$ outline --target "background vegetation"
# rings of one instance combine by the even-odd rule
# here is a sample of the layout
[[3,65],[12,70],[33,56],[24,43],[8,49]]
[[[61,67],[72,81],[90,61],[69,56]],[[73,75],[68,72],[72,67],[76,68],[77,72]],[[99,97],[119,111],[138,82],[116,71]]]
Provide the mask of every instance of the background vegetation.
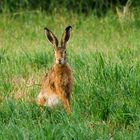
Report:
[[12,12],[24,10],[34,10],[39,9],[42,11],[46,11],[47,13],[51,13],[54,11],[60,11],[66,9],[64,10],[71,11],[77,13],[82,13],[86,14],[91,12],[91,11],[98,15],[99,16],[104,15],[109,10],[116,11],[116,6],[119,7],[125,6],[128,2],[129,6],[135,7],[139,7],[140,3],[140,1],[136,0],[85,0],[77,0],[79,1],[73,0],[1,0],[0,3],[0,12]]
[[[0,140],[17,139],[31,139],[35,140],[44,139],[85,140],[97,139],[106,140],[110,139],[119,140],[123,139],[130,140],[128,139],[140,140],[140,134],[140,52],[140,12],[138,4],[115,6],[115,13],[108,9],[105,15],[99,18],[97,13],[91,8],[90,1],[80,1],[80,4],[89,2],[87,13],[80,10],[79,2],[73,1],[36,1],[35,5],[31,5],[32,0],[21,1],[19,0],[2,0],[0,5],[1,9],[0,20]],[[74,85],[72,95],[72,113],[69,117],[65,112],[61,106],[53,110],[46,107],[41,108],[36,105],[34,101],[39,92],[41,80],[49,68],[53,63],[53,50],[50,44],[44,35],[43,27],[48,26],[60,39],[66,25],[71,25],[73,29],[70,40],[67,47],[69,62],[73,70],[74,80]],[[75,7],[67,9],[70,5],[66,2],[74,2]],[[64,3],[60,10],[60,3]],[[42,7],[47,5],[50,8]]]

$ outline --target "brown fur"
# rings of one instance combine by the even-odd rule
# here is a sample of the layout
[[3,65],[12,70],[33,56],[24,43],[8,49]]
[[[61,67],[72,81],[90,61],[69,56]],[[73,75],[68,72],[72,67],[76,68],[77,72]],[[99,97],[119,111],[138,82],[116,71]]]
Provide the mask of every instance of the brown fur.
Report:
[[[71,68],[70,67],[67,62],[66,53],[66,42],[68,41],[70,34],[70,28],[71,28],[70,26],[66,28],[61,41],[61,45],[62,46],[58,47],[58,41],[54,34],[46,28],[45,28],[47,33],[47,37],[54,47],[55,59],[55,63],[52,67],[48,72],[44,78],[42,84],[41,90],[37,98],[37,104],[42,105],[48,104],[48,105],[52,103],[52,107],[53,105],[53,101],[54,103],[58,100],[54,100],[57,98],[62,102],[66,111],[70,112],[70,102],[72,86],[73,81]],[[48,101],[51,96],[53,100]]]

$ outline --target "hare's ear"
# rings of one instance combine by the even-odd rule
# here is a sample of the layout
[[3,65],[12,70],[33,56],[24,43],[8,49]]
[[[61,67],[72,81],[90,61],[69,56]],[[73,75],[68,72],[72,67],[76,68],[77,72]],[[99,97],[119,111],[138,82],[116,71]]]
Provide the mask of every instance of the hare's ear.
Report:
[[55,35],[46,27],[43,29],[45,30],[45,34],[50,42],[52,43],[54,47],[58,47],[58,41]]
[[73,27],[70,26],[66,27],[66,28],[62,36],[61,43],[61,47],[62,47],[66,48],[66,44],[70,37],[70,32],[72,28]]

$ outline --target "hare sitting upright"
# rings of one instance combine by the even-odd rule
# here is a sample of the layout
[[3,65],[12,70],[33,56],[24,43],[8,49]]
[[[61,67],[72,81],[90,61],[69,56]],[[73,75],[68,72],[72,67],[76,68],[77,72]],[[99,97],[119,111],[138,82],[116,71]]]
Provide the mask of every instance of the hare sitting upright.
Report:
[[71,26],[68,26],[65,30],[64,32],[61,40],[61,44],[59,46],[59,43],[57,39],[53,33],[47,28],[43,28],[45,29],[45,33],[48,39],[52,44],[53,45],[55,62],[51,69],[48,72],[44,78],[44,81],[43,79],[41,90],[37,98],[37,104],[40,105],[44,106],[53,107],[59,103],[59,102],[63,102],[62,103],[67,112],[69,112],[71,111],[70,106],[70,99],[72,87],[73,80],[72,76],[72,72],[70,67],[67,62],[66,51],[66,44],[70,37]]

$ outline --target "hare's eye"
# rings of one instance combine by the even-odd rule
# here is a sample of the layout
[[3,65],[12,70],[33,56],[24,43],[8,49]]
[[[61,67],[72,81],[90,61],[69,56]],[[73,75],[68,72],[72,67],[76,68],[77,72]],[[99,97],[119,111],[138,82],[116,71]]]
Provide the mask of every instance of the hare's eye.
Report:
[[65,53],[66,55],[66,50]]

